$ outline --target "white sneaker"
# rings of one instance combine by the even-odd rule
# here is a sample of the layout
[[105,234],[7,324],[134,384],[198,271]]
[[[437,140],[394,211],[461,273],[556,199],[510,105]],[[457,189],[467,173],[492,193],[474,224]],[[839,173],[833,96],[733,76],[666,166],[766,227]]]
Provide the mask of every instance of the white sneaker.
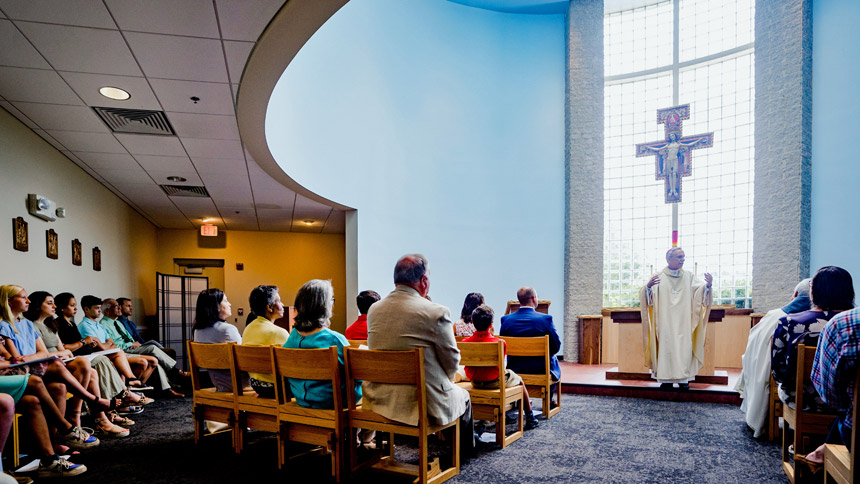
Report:
[[92,435],[80,427],[74,426],[67,434],[59,436],[59,440],[70,447],[78,450],[91,448],[99,445],[99,439]]
[[58,459],[47,465],[40,463],[37,473],[37,478],[68,477],[75,476],[86,472],[87,468],[81,464],[75,464],[63,459]]

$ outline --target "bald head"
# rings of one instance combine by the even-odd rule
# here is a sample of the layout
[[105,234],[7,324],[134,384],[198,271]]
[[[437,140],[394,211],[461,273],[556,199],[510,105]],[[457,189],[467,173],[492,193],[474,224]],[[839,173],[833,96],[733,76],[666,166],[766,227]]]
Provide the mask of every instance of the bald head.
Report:
[[421,296],[425,296],[429,290],[428,263],[427,258],[421,254],[408,254],[403,256],[397,261],[394,271],[394,280],[395,284],[404,285],[411,287],[417,290]]
[[811,278],[806,278],[799,282],[795,288],[794,293],[794,297],[803,296],[810,297],[810,288]]
[[517,292],[517,298],[521,306],[536,307],[536,292],[533,288],[526,286],[520,288]]

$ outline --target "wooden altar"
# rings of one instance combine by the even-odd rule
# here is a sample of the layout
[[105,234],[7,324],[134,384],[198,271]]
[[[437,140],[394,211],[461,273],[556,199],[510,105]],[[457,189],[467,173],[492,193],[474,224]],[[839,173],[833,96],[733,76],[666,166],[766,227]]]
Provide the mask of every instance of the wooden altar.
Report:
[[[618,345],[618,367],[616,371],[606,371],[606,380],[652,380],[650,372],[644,361],[644,348],[640,308],[612,308],[603,310],[608,311],[613,323],[619,324]],[[708,323],[706,331],[704,365],[691,383],[702,383],[724,385],[728,383],[727,375],[715,375],[714,362],[715,334],[716,326]],[[734,306],[712,306],[709,318],[709,323],[715,323],[722,321],[725,316],[727,310]]]

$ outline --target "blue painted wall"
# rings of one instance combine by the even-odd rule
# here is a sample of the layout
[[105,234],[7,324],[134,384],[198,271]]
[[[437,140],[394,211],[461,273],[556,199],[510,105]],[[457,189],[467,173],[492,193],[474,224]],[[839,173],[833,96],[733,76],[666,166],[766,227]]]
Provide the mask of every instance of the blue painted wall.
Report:
[[860,295],[860,146],[856,143],[860,132],[860,18],[860,0],[816,0],[813,4],[813,86],[811,268],[813,272],[823,265],[838,265],[851,273],[855,283],[855,292]]
[[481,291],[499,316],[522,284],[536,287],[539,297],[553,299],[552,313],[562,334],[564,211],[564,129],[565,49],[564,16],[508,14],[473,8],[441,0],[352,0],[316,33],[284,73],[271,99],[265,129],[272,153],[287,174],[312,191],[358,210],[358,289],[374,289],[384,295],[392,289],[393,263],[404,253],[422,252],[430,259],[432,299],[451,308],[457,318],[466,292]]

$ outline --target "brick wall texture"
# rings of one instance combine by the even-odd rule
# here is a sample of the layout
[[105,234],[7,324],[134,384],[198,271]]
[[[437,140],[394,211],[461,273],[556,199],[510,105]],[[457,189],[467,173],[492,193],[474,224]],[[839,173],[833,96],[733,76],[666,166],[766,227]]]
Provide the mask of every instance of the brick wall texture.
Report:
[[766,311],[786,304],[797,282],[809,275],[811,161],[812,41],[811,0],[757,0],[755,24],[756,38],[755,69],[755,185],[754,194],[753,304],[756,311]]
[[599,314],[602,306],[604,207],[603,183],[604,167],[604,120],[603,23],[604,7],[603,0],[578,0],[570,2],[566,19],[567,69],[565,108],[566,126],[565,169],[566,197],[564,291],[564,361],[578,361],[579,338],[578,315]]

